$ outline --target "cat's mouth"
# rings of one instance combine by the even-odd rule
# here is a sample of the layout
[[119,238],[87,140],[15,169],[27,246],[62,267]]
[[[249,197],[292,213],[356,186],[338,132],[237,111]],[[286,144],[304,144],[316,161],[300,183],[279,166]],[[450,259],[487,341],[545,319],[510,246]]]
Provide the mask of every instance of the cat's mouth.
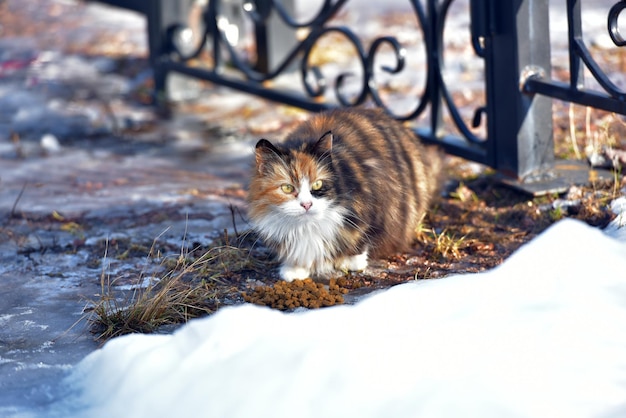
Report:
[[284,211],[278,214],[284,219],[306,219],[315,217],[318,211],[310,210],[305,210],[300,208],[295,210]]
[[296,217],[304,219],[312,219],[318,216],[319,211],[313,208],[309,208],[308,210],[303,208],[300,209],[295,215]]

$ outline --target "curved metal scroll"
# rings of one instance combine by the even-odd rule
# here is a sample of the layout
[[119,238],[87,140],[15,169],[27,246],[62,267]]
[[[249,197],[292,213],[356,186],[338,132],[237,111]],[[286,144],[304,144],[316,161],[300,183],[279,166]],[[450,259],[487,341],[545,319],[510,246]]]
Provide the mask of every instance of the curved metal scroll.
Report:
[[[566,86],[559,82],[546,80],[541,77],[532,77],[525,81],[524,90],[528,92],[533,92],[609,111],[626,114],[626,92],[619,88],[607,75],[592,55],[584,41],[582,32],[580,0],[567,0],[567,8],[569,39],[570,69],[570,84]],[[619,17],[626,7],[626,0],[620,0],[611,7],[607,17],[607,30],[614,44],[618,47],[626,46],[626,40],[620,32],[618,24]],[[604,92],[583,89],[581,63],[587,68]]]
[[626,46],[626,40],[622,36],[619,30],[618,23],[618,19],[620,14],[626,7],[626,1],[622,0],[611,7],[608,17],[608,26],[609,34],[611,38],[615,45],[619,47]]
[[[618,86],[613,83],[601,68],[594,58],[584,42],[580,28],[576,28],[579,29],[571,32],[570,46],[575,54],[582,60],[594,78],[605,91],[612,97],[618,100],[622,101],[626,100],[626,93],[620,90]],[[625,46],[626,42],[622,37],[619,31],[618,24],[618,19],[619,15],[626,6],[626,1],[622,0],[610,8],[608,19],[608,28],[609,34],[616,46]],[[575,7],[568,7],[569,21],[575,21],[571,15],[576,12]]]
[[[428,0],[428,14],[421,0],[410,0],[426,45],[426,70],[425,85],[415,99],[415,108],[402,115],[393,112],[383,99],[375,75],[377,68],[375,64],[377,56],[383,47],[391,50],[395,62],[390,66],[379,67],[383,72],[393,75],[401,74],[406,67],[406,50],[395,36],[383,36],[373,40],[367,48],[351,28],[327,25],[348,0],[325,0],[316,15],[304,22],[298,22],[285,8],[279,0],[245,0],[241,6],[255,27],[265,27],[271,14],[275,12],[288,27],[308,30],[306,37],[292,48],[275,68],[268,71],[260,71],[249,60],[244,59],[228,39],[221,21],[223,15],[221,0],[210,0],[202,12],[203,29],[195,48],[183,47],[180,38],[190,30],[182,25],[172,26],[168,32],[171,58],[178,63],[184,63],[197,58],[207,50],[207,45],[211,42],[213,68],[207,71],[212,72],[214,82],[226,58],[230,68],[239,73],[245,80],[240,86],[244,89],[258,90],[263,83],[274,79],[295,65],[299,68],[303,90],[312,102],[325,95],[331,82],[324,75],[321,68],[310,64],[312,52],[320,39],[330,34],[338,35],[347,41],[354,49],[360,70],[360,86],[357,94],[350,97],[343,93],[347,80],[358,75],[348,72],[339,73],[332,82],[335,96],[340,106],[358,106],[369,100],[397,119],[412,120],[423,114],[429,106],[439,108],[439,101],[445,104],[454,123],[465,139],[475,144],[481,144],[486,141],[474,135],[463,118],[455,103],[442,75],[443,57],[440,52],[443,47],[443,32],[446,15],[453,0],[442,1]],[[480,107],[475,114],[481,114]]]

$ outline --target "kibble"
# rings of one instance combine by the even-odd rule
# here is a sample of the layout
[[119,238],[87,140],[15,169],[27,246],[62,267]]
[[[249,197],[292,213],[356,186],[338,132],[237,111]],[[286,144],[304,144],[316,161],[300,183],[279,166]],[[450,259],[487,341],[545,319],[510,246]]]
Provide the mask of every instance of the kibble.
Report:
[[317,283],[311,279],[297,280],[290,282],[281,281],[269,286],[257,286],[251,294],[243,293],[243,298],[247,302],[265,306],[280,310],[292,310],[299,307],[303,307],[313,309],[323,307],[331,306],[344,303],[343,295],[347,292],[345,279],[331,279],[328,288],[322,283]]

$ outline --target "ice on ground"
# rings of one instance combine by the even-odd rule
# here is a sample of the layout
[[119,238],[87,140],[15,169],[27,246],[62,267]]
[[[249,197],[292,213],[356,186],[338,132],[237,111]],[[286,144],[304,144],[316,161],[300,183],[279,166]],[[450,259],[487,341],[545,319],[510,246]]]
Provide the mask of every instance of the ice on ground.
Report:
[[519,250],[499,267],[487,272],[404,284],[365,299],[358,304],[290,314],[250,305],[222,309],[214,316],[190,322],[172,335],[132,335],[114,339],[79,363],[69,381],[74,394],[55,406],[58,416],[121,417],[151,416],[236,417],[512,417],[571,417],[626,416],[626,245],[576,220],[562,220]]
[[[111,133],[115,128],[138,126],[145,122],[146,114],[138,105],[119,102],[142,83],[145,76],[142,74],[132,78],[114,73],[115,60],[105,57],[87,57],[76,55],[66,55],[52,51],[40,52],[31,51],[31,56],[20,71],[16,71],[12,80],[0,79],[0,137],[8,137],[10,133],[36,137],[46,134],[53,134],[61,139],[73,138]],[[124,118],[118,118],[112,110],[121,106],[126,111]]]
[[611,208],[613,212],[617,215],[610,223],[605,229],[605,232],[611,236],[620,240],[626,243],[626,196],[621,196],[611,202]]

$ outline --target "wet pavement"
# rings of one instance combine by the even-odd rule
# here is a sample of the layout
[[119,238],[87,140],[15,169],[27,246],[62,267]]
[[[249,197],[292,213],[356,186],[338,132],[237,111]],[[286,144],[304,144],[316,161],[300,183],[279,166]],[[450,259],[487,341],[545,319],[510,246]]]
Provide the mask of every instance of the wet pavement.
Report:
[[[178,248],[186,242],[208,244],[225,228],[232,228],[231,205],[241,206],[241,194],[224,195],[224,190],[239,190],[247,172],[247,156],[218,150],[194,161],[171,152],[166,160],[163,156],[149,157],[145,151],[141,157],[100,150],[96,159],[90,151],[63,148],[57,155],[18,161],[2,161],[0,196],[3,223],[0,250],[0,405],[7,405],[8,400],[45,401],[46,393],[29,393],[38,380],[49,381],[48,375],[63,371],[97,346],[88,330],[83,309],[101,293],[100,277],[123,277],[125,271],[132,280],[140,268],[141,256],[123,261],[106,259],[103,242],[126,239],[141,246],[157,239]],[[221,165],[229,174],[225,177],[210,174],[206,167],[213,167],[219,172]],[[102,262],[92,260],[101,251]]]
[[0,232],[0,405],[9,405],[13,402],[46,402],[48,389],[36,382],[49,382],[51,376],[62,372],[96,347],[93,336],[87,331],[84,308],[101,293],[100,276],[133,278],[141,267],[142,255],[124,261],[105,259],[105,242],[126,240],[144,246],[155,240],[180,248],[185,242],[208,244],[225,228],[232,228],[231,206],[242,206],[241,188],[246,179],[251,148],[246,139],[230,142],[196,133],[195,137],[201,149],[162,143],[158,138],[153,142],[105,138],[88,144],[63,143],[53,152],[44,151],[38,143],[23,139],[24,156],[0,159],[0,210],[2,225]]
[[[0,39],[3,69],[0,79],[0,416],[12,416],[43,408],[55,395],[56,382],[66,371],[99,345],[89,331],[86,308],[101,295],[103,278],[117,286],[128,286],[146,266],[147,253],[126,257],[107,257],[107,245],[117,242],[144,247],[154,242],[170,249],[198,243],[207,244],[233,225],[232,207],[241,207],[254,139],[248,132],[250,126],[239,126],[242,108],[254,119],[255,113],[267,107],[265,103],[216,88],[209,102],[197,105],[206,110],[192,114],[180,112],[165,120],[132,96],[140,90],[150,71],[139,62],[137,71],[119,71],[126,58],[77,55],[48,50],[38,45],[38,36]],[[73,5],[65,2],[39,2],[43,14],[57,7],[84,19],[117,21],[134,40],[143,36],[143,22],[139,17],[117,20],[118,12],[96,5],[77,11],[66,10]],[[23,13],[36,13],[18,2],[3,3],[3,7]]]

